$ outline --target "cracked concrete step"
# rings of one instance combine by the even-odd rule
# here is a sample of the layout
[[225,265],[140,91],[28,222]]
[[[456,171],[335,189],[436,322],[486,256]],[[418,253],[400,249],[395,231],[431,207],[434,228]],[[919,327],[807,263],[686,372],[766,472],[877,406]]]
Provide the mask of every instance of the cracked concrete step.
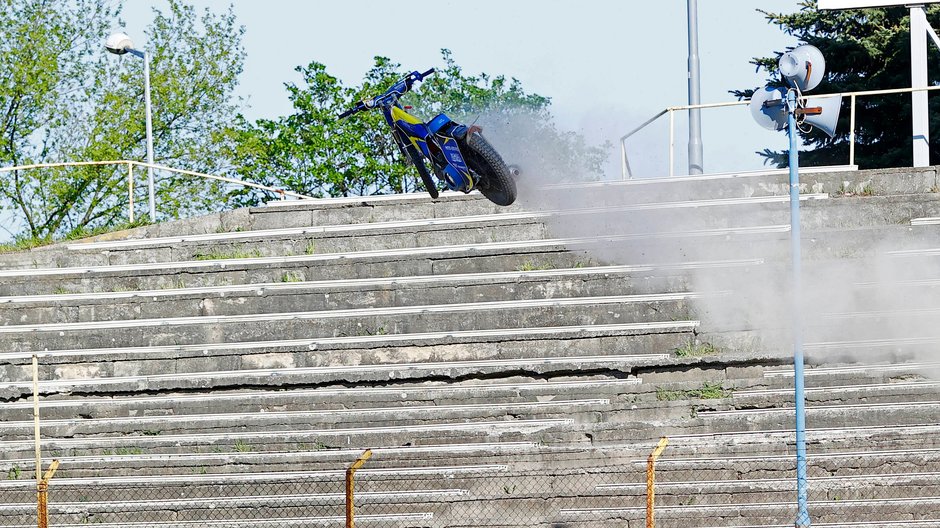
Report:
[[[236,407],[244,412],[288,411],[337,407],[350,408],[381,406],[397,403],[420,404],[442,404],[524,401],[564,400],[579,396],[604,397],[611,399],[636,398],[641,380],[637,378],[620,379],[609,378],[544,381],[519,376],[512,382],[487,382],[455,383],[431,382],[371,387],[330,387],[286,390],[282,387],[266,390],[215,391],[198,394],[176,394],[161,396],[63,397],[56,399],[41,399],[40,408],[42,420],[70,418],[78,415],[95,418],[110,418],[136,416],[167,416],[197,413],[221,413]],[[33,415],[34,401],[4,403],[4,418],[10,421],[30,419]]]
[[[112,418],[51,419],[42,421],[43,435],[48,438],[62,438],[66,437],[141,434],[146,431],[159,431],[159,434],[216,433],[238,430],[288,431],[298,427],[327,429],[345,427],[385,427],[434,424],[457,421],[487,421],[536,418],[545,419],[569,418],[584,420],[594,415],[600,416],[613,415],[620,411],[606,399],[573,399],[560,401],[502,403],[497,401],[486,404],[424,405],[344,409],[321,409],[301,411],[274,411],[254,413],[235,412],[168,416],[136,416]],[[0,430],[7,441],[30,438],[33,434],[33,421],[0,421]]]
[[439,331],[405,334],[387,334],[266,341],[253,341],[133,347],[46,350],[41,352],[24,351],[0,353],[6,387],[32,381],[31,357],[36,354],[43,395],[48,381],[115,376],[142,376],[207,373],[212,371],[269,370],[271,376],[284,376],[282,369],[318,367],[334,367],[341,376],[349,368],[360,368],[369,365],[433,362],[441,363],[467,361],[519,359],[522,363],[531,358],[571,357],[572,351],[584,356],[603,356],[615,350],[621,356],[671,352],[693,341],[699,321],[654,321],[654,322],[507,328],[467,331]]
[[8,349],[31,350],[81,348],[87,341],[115,347],[253,341],[276,335],[284,339],[430,332],[445,329],[449,331],[469,331],[524,326],[530,327],[581,324],[637,323],[688,318],[690,301],[703,294],[693,292],[656,295],[623,295],[482,302],[259,314],[156,318],[150,319],[0,326],[0,345]]
[[373,308],[420,304],[457,303],[555,297],[600,296],[612,293],[651,294],[684,291],[688,289],[687,274],[700,272],[736,274],[746,273],[761,262],[756,260],[681,264],[655,269],[637,266],[617,266],[425,276],[270,283],[145,291],[0,297],[0,323],[7,325],[126,320],[173,316],[234,315],[334,309]]
[[[393,381],[397,383],[435,379],[461,379],[513,375],[545,375],[551,373],[568,375],[579,370],[596,373],[614,373],[619,371],[629,374],[638,366],[669,363],[669,356],[665,354],[646,353],[633,355],[566,356],[456,361],[422,361],[409,363],[343,364],[315,367],[276,367],[222,371],[216,370],[133,376],[104,376],[97,373],[92,377],[68,378],[40,382],[39,390],[42,395],[59,392],[85,395],[130,392],[193,390],[203,391],[222,388],[245,388],[294,384],[306,386]],[[0,388],[7,397],[28,397],[32,392],[32,381],[4,383]]]

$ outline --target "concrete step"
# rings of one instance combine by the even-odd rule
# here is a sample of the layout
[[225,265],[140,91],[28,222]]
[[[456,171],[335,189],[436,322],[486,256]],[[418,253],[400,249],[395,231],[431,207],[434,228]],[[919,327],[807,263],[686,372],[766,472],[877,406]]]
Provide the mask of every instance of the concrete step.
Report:
[[84,343],[93,342],[118,347],[256,341],[275,335],[285,339],[416,333],[446,330],[451,331],[485,330],[498,328],[627,323],[688,319],[690,301],[702,295],[694,292],[668,294],[558,298],[351,309],[238,315],[214,315],[110,321],[32,324],[0,326],[0,344],[8,349],[31,350],[81,348]]
[[743,273],[751,266],[759,265],[759,261],[745,261],[697,263],[653,270],[649,267],[619,266],[405,277],[268,283],[128,292],[107,292],[54,295],[0,297],[0,322],[4,325],[79,322],[85,321],[142,319],[172,316],[225,315],[253,314],[366,307],[373,308],[405,305],[507,300],[567,296],[602,296],[615,292],[625,294],[651,294],[687,291],[688,274],[710,270],[714,272]]
[[[841,402],[847,403],[862,402],[877,404],[903,403],[914,401],[929,401],[936,398],[940,383],[935,381],[898,381],[898,382],[845,385],[830,385],[819,387],[809,386],[804,389],[807,404],[813,407]],[[766,409],[783,407],[792,409],[794,394],[793,387],[778,389],[734,390],[732,404],[739,409]]]
[[[657,481],[670,482],[690,480],[735,480],[741,478],[790,478],[796,474],[796,454],[762,455],[743,455],[715,457],[697,452],[682,445],[669,445],[655,464]],[[870,450],[856,451],[810,453],[807,459],[807,474],[809,478],[879,474],[888,473],[899,475],[940,471],[940,448],[882,450],[875,448]],[[629,463],[641,474],[645,474],[647,458],[633,460]]]
[[[147,452],[141,449],[120,448],[109,450],[100,455],[64,456],[58,453],[45,453],[60,462],[60,471],[56,474],[58,478],[128,477],[136,475],[232,474],[248,474],[258,472],[289,472],[302,468],[308,471],[333,470],[350,465],[362,453],[362,449],[332,448],[315,444],[297,444],[290,450],[277,451],[265,450],[263,445],[255,445],[249,450],[242,444],[233,444],[222,450],[199,453],[165,453]],[[375,447],[367,467],[374,469],[397,467],[415,468],[452,465],[507,464],[523,458],[547,463],[551,461],[534,442],[477,442],[473,443],[388,447]],[[21,477],[25,479],[26,468],[35,467],[35,458],[5,459],[0,468],[7,475],[16,475],[15,468],[19,468]],[[569,455],[565,451],[553,450],[551,456],[571,457],[580,463],[584,462],[577,451]],[[246,450],[238,451],[236,446]]]
[[[792,499],[796,491],[796,478],[792,476],[777,478],[743,478],[720,480],[705,480],[693,475],[687,475],[687,480],[674,481],[662,479],[656,480],[656,497],[658,506],[686,505],[690,497],[695,497],[695,504],[700,506],[749,503],[758,504],[764,502],[782,503]],[[807,479],[807,491],[810,501],[836,501],[881,498],[895,499],[902,497],[914,498],[936,496],[940,485],[940,473],[920,471],[915,473],[895,474],[859,474],[828,477],[818,476]],[[596,489],[597,493],[614,495],[621,498],[646,496],[647,482],[601,484]]]
[[[926,393],[925,398],[898,402],[882,403],[869,402],[821,405],[807,402],[806,412],[808,428],[822,423],[828,426],[854,426],[866,424],[876,425],[887,424],[926,424],[933,423],[940,408],[940,402],[933,393],[933,399],[926,399],[931,395]],[[759,430],[784,425],[793,421],[794,408],[781,406],[772,408],[757,408],[726,410],[700,410],[697,414],[712,422],[709,424],[717,430]]]
[[[315,225],[300,227],[125,240],[97,241],[83,241],[64,245],[73,260],[79,259],[84,264],[91,264],[97,254],[100,264],[122,264],[133,262],[188,260],[201,255],[254,247],[264,255],[310,253],[309,244],[314,244],[317,252],[335,253],[401,247],[403,243],[415,246],[431,245],[445,233],[452,242],[469,244],[490,241],[521,239],[545,237],[544,222],[565,224],[591,222],[601,230],[615,234],[643,234],[645,229],[662,224],[654,218],[667,213],[673,220],[672,226],[686,225],[685,229],[744,227],[765,224],[781,223],[786,220],[788,196],[730,199],[674,201],[616,206],[506,213],[359,224]],[[801,195],[803,201],[828,199],[826,194]],[[636,221],[622,222],[625,215],[633,217]]]
[[[139,416],[108,418],[48,419],[42,421],[43,434],[50,438],[87,436],[140,434],[144,431],[159,431],[159,434],[178,435],[189,432],[210,434],[238,430],[286,431],[296,428],[379,427],[434,424],[458,421],[489,421],[532,418],[551,419],[566,417],[582,420],[593,414],[613,414],[620,410],[613,407],[608,399],[570,399],[572,400],[519,402],[505,403],[497,401],[484,404],[424,405],[399,405],[387,407],[344,409],[340,408],[297,411],[272,411],[255,413],[239,412],[162,416]],[[9,441],[33,437],[33,420],[0,422],[3,438]]]
[[[367,277],[386,277],[568,268],[594,265],[586,250],[627,243],[634,247],[630,258],[620,264],[649,266],[654,262],[704,262],[725,260],[728,253],[722,251],[722,244],[744,245],[751,256],[742,255],[740,259],[759,259],[762,248],[756,242],[776,248],[788,230],[786,225],[770,225],[751,228],[721,229],[700,229],[692,231],[650,235],[594,236],[561,239],[537,239],[467,245],[451,245],[342,253],[166,262],[118,265],[104,265],[0,270],[0,295],[12,296],[103,291],[129,291],[283,281],[285,275],[311,280],[357,279]],[[683,252],[686,247],[695,247],[703,245],[702,259],[692,258]],[[640,243],[656,249],[651,252],[658,260],[644,256],[651,251],[640,249]]]
[[[656,507],[656,524],[666,527],[717,526],[791,526],[796,517],[795,500],[778,502],[752,503],[743,502],[718,505],[685,505]],[[850,526],[856,525],[889,526],[923,517],[923,513],[935,510],[940,501],[936,496],[915,498],[881,498],[861,500],[815,501],[809,504],[813,525]],[[581,522],[626,521],[645,518],[645,507],[622,508],[567,509],[560,512],[560,520]]]
[[[431,424],[390,426],[359,428],[324,428],[316,429],[297,427],[282,431],[265,430],[212,433],[186,433],[175,435],[144,431],[139,435],[66,438],[42,438],[43,453],[56,453],[62,456],[101,455],[108,452],[142,452],[148,454],[200,453],[224,451],[293,451],[304,445],[333,449],[338,448],[353,448],[362,449],[418,445],[460,444],[501,441],[512,442],[540,442],[539,433],[557,429],[566,437],[564,427],[573,423],[570,418],[544,419],[439,422]],[[34,440],[1,440],[0,445],[0,458],[14,460],[30,457],[34,448]]]

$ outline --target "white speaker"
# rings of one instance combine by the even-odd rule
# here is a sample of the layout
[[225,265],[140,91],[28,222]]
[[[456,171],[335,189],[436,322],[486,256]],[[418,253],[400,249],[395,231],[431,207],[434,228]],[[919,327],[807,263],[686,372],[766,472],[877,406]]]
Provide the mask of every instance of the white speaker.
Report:
[[749,108],[753,118],[759,125],[766,129],[773,130],[784,130],[787,126],[788,117],[786,110],[786,90],[782,88],[775,88],[768,86],[756,90],[752,96],[749,104]]
[[830,97],[808,99],[805,108],[800,109],[803,116],[803,123],[809,124],[827,134],[830,138],[834,136],[841,109],[842,95],[828,96]]
[[819,85],[823,78],[825,71],[825,61],[819,49],[811,45],[802,45],[782,55],[778,63],[779,70],[783,76],[802,91],[809,91]]

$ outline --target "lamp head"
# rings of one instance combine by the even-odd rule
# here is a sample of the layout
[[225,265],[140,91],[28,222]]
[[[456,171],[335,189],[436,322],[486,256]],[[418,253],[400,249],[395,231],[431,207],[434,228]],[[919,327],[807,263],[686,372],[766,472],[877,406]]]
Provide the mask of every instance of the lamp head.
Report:
[[120,32],[112,34],[108,37],[105,43],[105,48],[110,52],[119,55],[125,54],[131,49],[133,49],[133,42],[127,34]]

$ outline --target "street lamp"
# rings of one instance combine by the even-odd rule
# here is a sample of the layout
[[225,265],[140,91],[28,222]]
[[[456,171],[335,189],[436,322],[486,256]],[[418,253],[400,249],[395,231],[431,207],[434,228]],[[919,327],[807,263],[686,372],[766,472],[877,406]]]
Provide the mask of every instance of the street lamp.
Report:
[[155,193],[152,166],[154,162],[153,155],[152,120],[150,90],[150,56],[149,52],[135,49],[129,36],[124,33],[114,33],[108,37],[105,43],[105,47],[109,52],[119,55],[129,53],[144,60],[144,90],[146,127],[147,161],[150,219],[156,222]]
[[833,137],[841,107],[841,94],[815,99],[817,106],[809,107],[801,92],[814,89],[822,80],[825,72],[825,61],[820,51],[812,45],[802,45],[782,55],[778,63],[778,69],[788,84],[789,88],[776,88],[769,86],[756,90],[749,105],[752,115],[760,126],[772,130],[787,130],[789,138],[788,164],[789,170],[791,264],[791,316],[793,336],[797,474],[797,498],[798,506],[796,528],[809,527],[806,445],[805,428],[804,361],[802,338],[802,297],[799,190],[798,125],[810,125]]

